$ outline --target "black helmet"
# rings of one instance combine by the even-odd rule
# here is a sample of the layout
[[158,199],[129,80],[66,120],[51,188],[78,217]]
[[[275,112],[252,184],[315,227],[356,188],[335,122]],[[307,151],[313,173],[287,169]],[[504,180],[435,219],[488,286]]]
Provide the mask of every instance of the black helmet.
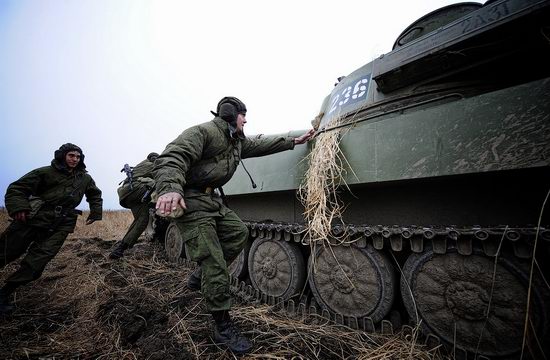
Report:
[[159,157],[159,154],[155,152],[150,152],[152,153],[148,154],[147,159],[148,161],[153,162]]
[[212,115],[218,116],[226,121],[231,124],[235,124],[238,114],[246,114],[247,110],[245,104],[236,97],[224,97],[218,103],[216,112],[211,111]]
[[76,168],[83,169],[87,166],[84,165],[84,155],[81,148],[78,146],[74,144],[70,143],[66,143],[66,144],[61,145],[59,149],[54,151],[54,161],[61,166],[64,167],[66,154],[71,151],[75,151],[79,152],[81,157],[79,163]]

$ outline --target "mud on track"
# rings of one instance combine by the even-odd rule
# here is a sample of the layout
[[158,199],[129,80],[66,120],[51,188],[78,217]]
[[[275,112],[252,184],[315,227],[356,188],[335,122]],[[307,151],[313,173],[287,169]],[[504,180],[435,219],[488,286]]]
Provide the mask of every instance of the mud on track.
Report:
[[[191,269],[167,262],[159,244],[139,243],[119,262],[106,258],[114,242],[95,238],[68,239],[59,254],[48,266],[40,279],[18,290],[15,295],[16,311],[9,316],[0,318],[0,359],[192,359],[234,359],[230,351],[213,343],[210,317],[206,312],[199,292],[192,292],[184,286]],[[441,358],[437,353],[427,352],[412,339],[366,334],[323,323],[321,319],[295,319],[265,306],[255,306],[235,302],[233,317],[248,337],[252,338],[255,346],[253,352],[243,358],[365,359],[377,356],[381,359],[390,358],[430,359]],[[12,264],[0,271],[0,280],[4,280],[18,265]]]

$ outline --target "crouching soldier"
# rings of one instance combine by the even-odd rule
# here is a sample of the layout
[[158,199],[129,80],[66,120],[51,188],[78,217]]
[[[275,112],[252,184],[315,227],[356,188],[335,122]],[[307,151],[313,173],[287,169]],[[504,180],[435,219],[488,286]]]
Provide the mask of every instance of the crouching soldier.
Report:
[[110,259],[117,259],[122,257],[127,249],[132,247],[138,240],[140,236],[146,228],[149,220],[149,209],[152,207],[150,201],[150,195],[154,187],[154,183],[152,171],[154,166],[154,162],[159,155],[153,152],[148,155],[146,159],[131,169],[127,169],[127,177],[118,191],[120,205],[125,208],[130,209],[133,215],[134,219],[123,239],[118,243],[109,255]]
[[[213,189],[221,187],[231,179],[241,159],[266,155],[293,149],[295,145],[307,142],[313,136],[313,129],[297,138],[280,136],[255,138],[249,138],[244,135],[243,128],[247,121],[245,104],[235,97],[226,97],[219,102],[213,120],[187,129],[182,134],[166,147],[155,163],[156,192],[159,196],[156,205],[158,215],[176,217],[176,222],[186,244],[186,249],[192,260],[198,262],[202,270],[200,277],[200,288],[205,299],[207,310],[211,313],[215,323],[214,338],[217,342],[226,344],[234,353],[245,353],[251,350],[252,344],[235,325],[230,316],[231,301],[228,265],[238,256],[248,240],[248,228],[232,210],[225,206],[220,198]],[[170,214],[180,212],[180,216]],[[198,273],[193,276],[198,279]]]
[[74,231],[78,215],[82,212],[76,209],[85,194],[90,206],[90,213],[86,223],[88,225],[102,218],[102,203],[101,192],[85,169],[84,154],[78,146],[68,142],[55,151],[51,165],[35,169],[9,185],[5,198],[6,209],[13,221],[0,236],[0,269],[26,252],[18,270],[8,277],[5,284],[0,290],[0,313],[11,312],[14,307],[9,301],[9,296],[16,288],[39,278],[47,264],[56,256],[69,233]]

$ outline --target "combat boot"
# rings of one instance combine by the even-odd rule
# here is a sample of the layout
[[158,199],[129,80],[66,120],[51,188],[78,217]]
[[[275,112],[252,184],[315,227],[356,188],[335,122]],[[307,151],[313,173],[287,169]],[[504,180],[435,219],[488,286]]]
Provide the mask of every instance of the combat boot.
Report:
[[188,279],[187,284],[187,288],[193,291],[200,291],[201,289],[201,280],[202,272],[200,267],[197,267],[191,274]]
[[214,340],[218,343],[225,344],[234,354],[244,354],[249,352],[253,346],[250,340],[241,334],[239,329],[230,318],[228,311],[216,311],[212,313],[215,321],[214,332]]
[[121,242],[118,243],[112,251],[109,256],[109,258],[114,259],[118,259],[124,256],[124,252],[130,247],[127,244],[121,241]]
[[4,289],[0,289],[0,314],[6,314],[12,312],[15,308],[15,306],[9,301],[10,293],[5,291]]

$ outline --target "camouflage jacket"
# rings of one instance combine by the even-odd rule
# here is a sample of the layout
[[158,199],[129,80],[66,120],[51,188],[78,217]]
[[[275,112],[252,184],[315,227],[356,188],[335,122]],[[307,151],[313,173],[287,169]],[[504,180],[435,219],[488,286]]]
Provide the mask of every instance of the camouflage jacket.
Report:
[[120,205],[126,208],[132,208],[130,207],[140,204],[138,203],[128,203],[127,198],[134,193],[140,193],[134,198],[141,198],[147,191],[147,186],[154,186],[153,173],[154,163],[146,159],[132,168],[132,188],[130,188],[130,184],[128,179],[125,179],[121,187],[117,189]]
[[213,120],[187,129],[171,143],[166,148],[156,161],[154,170],[156,185],[156,190],[159,196],[169,192],[176,192],[184,196],[187,188],[220,187],[227,183],[234,174],[241,159],[267,155],[294,148],[294,142],[292,138],[283,136],[250,138],[234,138],[230,136],[229,125],[222,119],[217,117]]
[[[56,230],[72,232],[76,224],[77,216],[73,210],[78,206],[85,194],[90,206],[90,214],[88,219],[100,220],[102,216],[102,204],[101,191],[86,170],[78,168],[71,173],[53,159],[51,165],[35,169],[9,185],[5,197],[5,205],[10,216],[21,211],[31,211],[30,197],[38,197],[44,202],[33,217],[25,222],[30,226],[49,228],[55,225]],[[56,213],[56,206],[61,206],[62,210],[66,215],[59,219],[59,212]]]
[[148,159],[145,159],[133,168],[133,171],[132,171],[134,179],[145,178],[153,178],[153,174],[154,162],[149,161]]

